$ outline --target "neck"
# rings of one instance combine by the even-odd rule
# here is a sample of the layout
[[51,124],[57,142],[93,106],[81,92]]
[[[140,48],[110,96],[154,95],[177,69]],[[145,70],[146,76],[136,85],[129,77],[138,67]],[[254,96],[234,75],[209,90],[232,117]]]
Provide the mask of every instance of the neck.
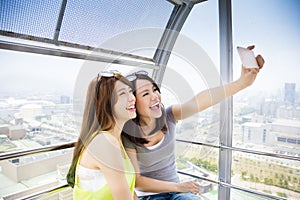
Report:
[[154,129],[156,125],[156,119],[154,118],[140,118],[139,123],[140,123],[140,127],[145,135],[148,135],[153,129],[154,131]]
[[116,122],[115,126],[111,129],[107,131],[109,132],[120,141],[121,141],[121,135],[122,129],[125,123],[126,122]]

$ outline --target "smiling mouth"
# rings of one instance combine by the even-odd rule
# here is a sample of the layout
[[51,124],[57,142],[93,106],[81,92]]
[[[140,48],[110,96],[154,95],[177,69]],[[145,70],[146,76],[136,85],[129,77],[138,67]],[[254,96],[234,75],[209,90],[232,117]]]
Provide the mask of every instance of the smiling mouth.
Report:
[[155,110],[159,109],[160,105],[158,101],[157,103],[156,103],[149,107],[151,110]]
[[132,105],[130,106],[125,109],[133,112],[137,111],[136,110],[135,105]]

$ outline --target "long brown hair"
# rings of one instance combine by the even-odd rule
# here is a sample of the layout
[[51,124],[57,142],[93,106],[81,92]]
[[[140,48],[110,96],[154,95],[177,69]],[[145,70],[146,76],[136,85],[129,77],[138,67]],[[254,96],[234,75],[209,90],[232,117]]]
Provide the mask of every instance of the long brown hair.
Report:
[[[141,132],[140,123],[140,119],[139,114],[137,109],[136,115],[137,114],[136,118],[130,120],[126,122],[123,128],[122,135],[122,137],[125,137],[135,144],[140,145],[147,144],[149,141],[145,138],[142,136]],[[162,116],[158,118],[156,118],[156,125],[154,129],[148,134],[151,135],[155,133],[160,130],[164,133],[167,131],[165,110],[166,109],[162,108]],[[150,81],[153,85],[158,91],[161,94],[160,89],[154,80],[147,75],[143,74],[135,74],[136,78],[135,80],[131,81],[133,86],[133,92],[136,97],[136,87],[137,89],[136,83],[138,79],[142,79]]]
[[131,82],[121,75],[115,72],[113,77],[98,77],[93,79],[90,83],[87,91],[86,100],[81,128],[80,134],[76,143],[73,153],[73,158],[72,162],[71,167],[67,176],[68,183],[73,187],[75,178],[75,168],[78,161],[79,156],[82,151],[92,140],[96,135],[101,133],[101,131],[107,131],[115,127],[116,122],[114,118],[113,112],[113,107],[117,100],[117,96],[114,89],[115,85],[118,80],[131,87],[132,87]]

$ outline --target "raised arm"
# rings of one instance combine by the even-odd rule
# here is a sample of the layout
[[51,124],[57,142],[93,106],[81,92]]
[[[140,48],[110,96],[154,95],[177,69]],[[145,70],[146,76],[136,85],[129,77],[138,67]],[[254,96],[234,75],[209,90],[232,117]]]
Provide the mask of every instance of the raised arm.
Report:
[[[264,64],[264,58],[259,54],[256,58],[259,68],[254,68],[248,69],[242,66],[241,75],[239,79],[223,86],[208,89],[201,92],[188,101],[182,104],[177,104],[172,106],[172,111],[174,116],[176,120],[181,120],[191,116],[196,113],[204,110],[222,101],[249,86],[255,81],[257,74]],[[255,46],[249,46],[248,49],[252,50]]]
[[136,188],[142,191],[157,193],[174,192],[186,192],[199,193],[199,184],[196,183],[192,181],[185,182],[181,183],[177,183],[165,181],[163,181],[151,178],[140,175],[140,171],[138,165],[136,151],[135,149],[127,148],[126,147],[126,151],[131,160],[132,163],[135,169],[136,175]]
[[134,195],[130,191],[129,186],[126,179],[125,172],[123,165],[123,158],[124,154],[120,147],[120,143],[112,136],[108,134],[100,134],[95,137],[88,147],[87,151],[94,161],[94,165],[100,169],[104,175],[110,190],[115,200],[134,200]]

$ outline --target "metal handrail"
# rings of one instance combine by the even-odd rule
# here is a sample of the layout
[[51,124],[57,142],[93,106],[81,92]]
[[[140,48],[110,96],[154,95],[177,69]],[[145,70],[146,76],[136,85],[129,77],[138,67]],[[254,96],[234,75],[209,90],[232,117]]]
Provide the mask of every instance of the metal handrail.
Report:
[[70,188],[70,186],[66,183],[60,183],[56,186],[52,186],[45,189],[39,190],[38,192],[34,192],[30,193],[29,191],[24,191],[16,193],[9,195],[3,197],[3,200],[22,200],[26,199],[26,200],[35,198],[39,197],[48,193],[51,193],[58,192],[64,189]]
[[231,184],[226,183],[222,181],[218,181],[214,180],[201,176],[199,176],[188,173],[178,170],[176,171],[180,174],[181,174],[192,177],[198,179],[199,179],[210,182],[216,184],[222,185],[222,186],[238,190],[249,193],[265,197],[278,200],[288,200],[288,199],[276,196],[273,196],[273,195],[260,192],[255,191]]
[[71,143],[67,143],[56,145],[51,145],[40,148],[36,148],[27,150],[23,150],[15,151],[10,152],[0,153],[0,161],[14,158],[22,156],[31,155],[31,154],[40,153],[51,151],[60,150],[74,147],[76,142],[69,142]]
[[197,142],[186,140],[180,139],[176,139],[176,141],[181,142],[193,144],[205,146],[216,148],[227,149],[231,150],[236,151],[253,154],[267,156],[272,157],[285,159],[290,160],[300,161],[300,157],[291,156],[287,155],[273,153],[260,151],[255,150],[243,149],[245,148],[232,147],[221,145],[214,145],[201,142]]
[[[65,149],[74,147],[75,146],[75,142],[71,142],[66,144],[58,145],[53,145],[41,148],[37,148],[28,150],[9,152],[3,154],[2,152],[0,155],[0,161],[2,160],[9,159],[32,154],[45,152]],[[231,184],[230,184],[220,181],[213,180],[208,178],[191,174],[178,170],[178,173],[189,176],[195,178],[210,182],[215,184],[219,184],[226,187],[236,189],[241,191],[246,192],[265,197],[280,200],[288,200],[285,198],[283,198],[259,192],[244,188]],[[224,148],[232,150],[261,155],[264,155],[279,158],[283,158],[293,160],[300,160],[297,158],[293,157],[284,155],[280,155],[276,154],[249,150],[240,148],[232,147],[227,147],[219,145],[213,145],[200,142],[196,142],[185,140],[180,139],[176,139],[176,141],[200,145],[217,148]],[[23,199],[33,198],[49,192],[52,192],[56,190],[61,189],[68,186],[67,184],[63,184],[58,186],[49,188],[45,190],[42,190],[38,192],[19,198],[20,200]]]

